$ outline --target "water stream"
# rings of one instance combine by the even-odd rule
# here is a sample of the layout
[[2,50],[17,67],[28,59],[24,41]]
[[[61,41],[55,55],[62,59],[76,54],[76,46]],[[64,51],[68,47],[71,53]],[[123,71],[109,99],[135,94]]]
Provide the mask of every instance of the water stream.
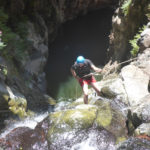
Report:
[[31,129],[35,129],[36,125],[40,122],[45,118],[47,117],[49,113],[47,112],[41,114],[37,114],[33,117],[29,117],[21,121],[17,121],[14,123],[12,123],[6,127],[2,133],[0,134],[0,138],[3,138],[14,129],[20,127],[27,127]]

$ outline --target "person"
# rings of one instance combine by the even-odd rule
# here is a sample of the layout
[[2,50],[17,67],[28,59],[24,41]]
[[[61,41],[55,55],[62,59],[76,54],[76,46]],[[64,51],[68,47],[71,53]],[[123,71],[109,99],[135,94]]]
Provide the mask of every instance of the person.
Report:
[[74,64],[72,65],[71,70],[72,75],[77,79],[81,86],[83,91],[84,97],[84,103],[87,104],[88,104],[88,85],[91,85],[92,87],[96,92],[99,97],[100,95],[101,94],[99,89],[97,85],[96,84],[96,80],[95,78],[91,73],[92,70],[96,72],[100,72],[103,70],[99,68],[94,65],[91,60],[87,59],[86,59],[82,56],[78,56]]

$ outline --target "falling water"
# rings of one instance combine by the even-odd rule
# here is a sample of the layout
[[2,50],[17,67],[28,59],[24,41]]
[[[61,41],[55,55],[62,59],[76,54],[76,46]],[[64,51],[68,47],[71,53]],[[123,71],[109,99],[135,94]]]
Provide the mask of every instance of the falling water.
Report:
[[37,126],[36,125],[47,117],[49,113],[47,112],[46,112],[42,114],[37,114],[33,117],[29,117],[21,121],[18,121],[13,124],[10,125],[3,130],[5,131],[0,134],[0,138],[3,138],[4,137],[14,129],[20,127],[27,127],[31,129],[33,129]]

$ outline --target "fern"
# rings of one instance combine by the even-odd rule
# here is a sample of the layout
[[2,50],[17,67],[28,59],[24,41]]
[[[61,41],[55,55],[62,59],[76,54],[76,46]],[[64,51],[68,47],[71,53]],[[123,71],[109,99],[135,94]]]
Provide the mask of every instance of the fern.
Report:
[[[26,40],[27,34],[27,28],[24,20],[24,22],[17,23],[16,27],[15,28],[13,32],[10,27],[7,24],[9,17],[4,11],[1,7],[0,9],[0,31],[1,29],[3,33],[2,40],[4,42],[0,42],[0,54],[8,59],[12,59],[13,58],[17,60],[19,62],[26,59],[28,54],[27,50],[28,50],[31,45],[27,39]],[[5,44],[6,42],[6,46]]]
[[121,8],[125,16],[127,16],[129,13],[129,8],[132,2],[132,0],[125,0]]
[[134,57],[138,54],[139,48],[139,46],[137,44],[138,39],[140,38],[140,34],[145,30],[146,26],[144,25],[143,27],[139,29],[138,33],[134,36],[133,40],[130,40],[129,43],[131,44],[132,48],[132,50],[130,52],[132,57]]

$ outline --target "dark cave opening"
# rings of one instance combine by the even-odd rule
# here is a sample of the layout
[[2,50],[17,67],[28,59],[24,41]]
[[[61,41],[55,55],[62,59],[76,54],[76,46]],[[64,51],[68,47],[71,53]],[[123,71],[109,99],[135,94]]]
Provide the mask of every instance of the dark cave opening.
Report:
[[78,17],[75,19],[67,22],[63,24],[60,28],[58,32],[58,34],[54,42],[49,45],[49,55],[47,63],[45,68],[47,84],[47,93],[53,97],[56,98],[57,91],[61,83],[67,81],[68,77],[71,76],[70,69],[70,68],[75,61],[78,55],[82,55],[86,58],[91,59],[93,63],[97,66],[103,66],[106,62],[106,57],[107,51],[109,44],[109,37],[108,37],[110,33],[112,22],[112,17],[114,10],[111,8],[106,8],[104,9],[96,10],[87,14],[83,16]]

